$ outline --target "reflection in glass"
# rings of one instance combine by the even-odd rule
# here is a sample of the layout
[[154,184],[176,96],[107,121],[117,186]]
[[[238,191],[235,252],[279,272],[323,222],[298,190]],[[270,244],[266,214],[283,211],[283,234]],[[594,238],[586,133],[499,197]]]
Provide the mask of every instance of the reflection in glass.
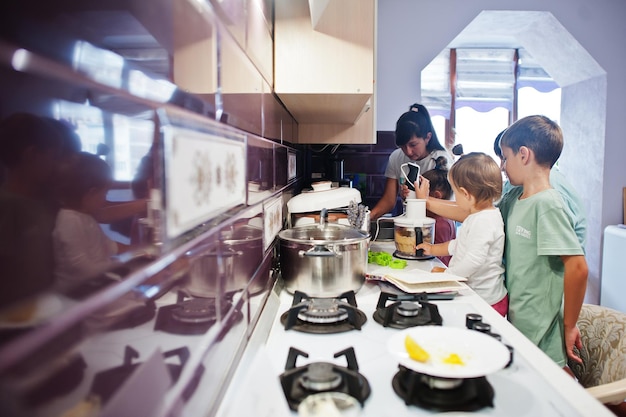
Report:
[[104,123],[101,109],[89,105],[89,103],[83,104],[75,103],[62,100],[55,100],[52,107],[53,115],[55,119],[66,121],[75,131],[81,140],[82,150],[91,153],[97,153],[98,145],[105,143],[105,134]]
[[74,47],[72,64],[75,69],[84,73],[94,80],[101,83],[112,87],[121,88],[123,80],[124,58],[113,52],[95,47],[89,43],[84,41],[77,41]]
[[143,72],[138,70],[131,70],[129,73],[129,79],[128,88],[131,93],[144,98],[164,103],[170,100],[177,87],[172,83],[167,80],[160,80],[154,79]]
[[99,154],[112,165],[115,181],[129,181],[133,179],[139,167],[142,158],[148,153],[154,137],[154,125],[149,113],[138,118],[130,117],[120,114],[107,114],[97,107],[70,102],[63,100],[55,100],[53,107],[54,117],[68,122],[75,130],[81,141],[83,150],[95,154]]
[[114,173],[116,181],[129,181],[133,179],[138,171],[143,157],[149,153],[154,137],[154,126],[153,121],[126,117],[118,114],[114,114],[112,119],[113,123],[114,164]]

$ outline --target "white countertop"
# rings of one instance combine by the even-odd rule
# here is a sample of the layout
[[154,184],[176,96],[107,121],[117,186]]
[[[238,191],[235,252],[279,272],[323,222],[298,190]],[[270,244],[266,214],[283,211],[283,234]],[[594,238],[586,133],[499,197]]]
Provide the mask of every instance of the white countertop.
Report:
[[[278,377],[284,370],[289,348],[294,347],[309,354],[309,358],[298,358],[296,366],[318,361],[331,362],[345,366],[345,358],[333,358],[334,354],[348,347],[354,347],[360,373],[367,378],[372,391],[362,410],[362,416],[388,417],[430,415],[437,413],[413,406],[406,406],[393,390],[391,380],[398,369],[397,363],[387,350],[387,340],[398,330],[384,327],[374,321],[372,317],[380,292],[378,284],[368,282],[356,293],[357,307],[367,315],[367,321],[360,331],[356,330],[331,335],[310,334],[284,329],[279,316],[291,307],[292,295],[283,290],[278,293],[272,293],[263,314],[229,386],[217,414],[221,417],[237,417],[243,415],[268,416],[297,416],[296,412],[289,410]],[[443,326],[465,327],[465,314],[478,313],[483,316],[483,321],[492,325],[492,331],[501,335],[503,342],[515,348],[514,365],[486,376],[495,391],[494,408],[484,408],[471,414],[497,416],[613,416],[604,406],[592,397],[574,380],[469,288],[464,290],[452,301],[435,301],[443,318]],[[426,261],[410,261],[410,267],[429,270],[438,260]],[[371,250],[389,250],[389,245],[374,242]]]

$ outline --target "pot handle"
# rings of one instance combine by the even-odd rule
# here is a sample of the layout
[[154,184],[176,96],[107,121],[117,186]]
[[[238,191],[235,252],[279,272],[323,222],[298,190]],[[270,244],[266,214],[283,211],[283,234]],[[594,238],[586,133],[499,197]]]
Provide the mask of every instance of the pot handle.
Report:
[[341,254],[331,250],[324,246],[317,245],[307,251],[300,250],[298,254],[302,257],[341,257]]

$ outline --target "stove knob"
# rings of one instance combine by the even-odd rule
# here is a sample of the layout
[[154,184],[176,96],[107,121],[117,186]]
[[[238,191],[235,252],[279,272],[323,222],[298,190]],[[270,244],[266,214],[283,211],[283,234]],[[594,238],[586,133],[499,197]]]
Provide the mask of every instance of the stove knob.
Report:
[[491,332],[491,325],[487,324],[488,323],[478,322],[480,323],[475,323],[473,326],[473,330],[475,330],[487,334]]
[[475,323],[481,323],[482,321],[482,317],[480,314],[468,313],[470,314],[466,314],[466,326],[469,330],[473,329]]

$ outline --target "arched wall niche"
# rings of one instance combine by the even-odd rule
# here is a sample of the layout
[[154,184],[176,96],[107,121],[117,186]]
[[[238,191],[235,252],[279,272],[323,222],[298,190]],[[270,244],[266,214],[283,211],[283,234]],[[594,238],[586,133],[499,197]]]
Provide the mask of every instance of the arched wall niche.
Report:
[[[480,12],[445,48],[491,47],[525,48],[562,89],[561,116],[560,124],[564,133],[565,145],[559,164],[561,170],[584,200],[589,231],[602,229],[602,213],[605,143],[607,90],[607,73],[549,11],[488,11]],[[590,271],[586,301],[595,303],[599,301],[601,253],[601,233],[587,233],[586,256]]]

